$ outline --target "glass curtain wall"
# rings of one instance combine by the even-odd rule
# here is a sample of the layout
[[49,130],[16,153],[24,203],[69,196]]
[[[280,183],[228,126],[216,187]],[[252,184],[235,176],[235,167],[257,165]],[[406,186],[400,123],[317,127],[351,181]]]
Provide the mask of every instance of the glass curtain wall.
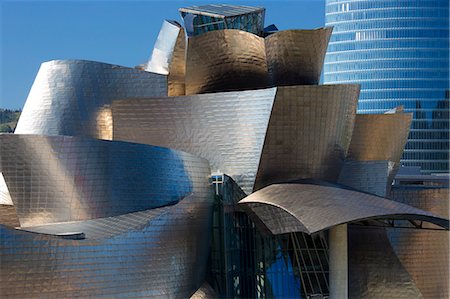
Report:
[[407,166],[420,166],[425,173],[449,172],[449,144],[449,0],[326,0],[326,25],[334,27],[325,60],[324,71],[324,83],[329,84],[357,83],[362,85],[358,108],[358,113],[381,113],[398,106],[403,106],[406,112],[413,112],[414,116],[408,141],[401,162]]

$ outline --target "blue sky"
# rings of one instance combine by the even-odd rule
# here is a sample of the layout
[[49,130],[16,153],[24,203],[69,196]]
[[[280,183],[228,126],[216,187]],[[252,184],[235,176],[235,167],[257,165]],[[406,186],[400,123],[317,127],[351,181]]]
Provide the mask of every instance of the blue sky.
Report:
[[163,19],[173,19],[181,22],[177,8],[212,3],[227,3],[266,7],[266,25],[275,23],[280,30],[287,29],[316,28],[324,25],[324,0],[280,1],[133,1],[0,1],[1,26],[0,93],[0,108],[22,108],[41,63],[55,59],[79,59],[92,60],[132,67],[144,62],[149,58]]

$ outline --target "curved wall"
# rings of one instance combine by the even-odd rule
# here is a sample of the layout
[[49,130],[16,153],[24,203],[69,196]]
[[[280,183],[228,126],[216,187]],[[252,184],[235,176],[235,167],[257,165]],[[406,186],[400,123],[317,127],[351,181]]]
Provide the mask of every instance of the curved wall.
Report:
[[[449,231],[431,230],[413,230],[387,229],[388,236],[395,251],[398,257],[413,279],[420,290],[424,298],[449,298]],[[433,213],[442,217],[449,218],[449,189],[437,187],[397,186],[393,186],[391,190],[390,196],[393,200],[408,204],[423,210]],[[434,226],[424,224],[424,226],[434,228]]]
[[[0,258],[2,270],[0,274],[0,293],[7,298],[162,298],[189,298],[204,282],[209,251],[211,204],[207,172],[203,173],[205,181],[195,194],[183,199],[177,205],[114,217],[71,223],[70,231],[85,232],[86,240],[69,240],[53,235],[16,230],[0,225]],[[51,229],[57,232],[67,232],[62,225],[54,224]],[[46,230],[40,226],[41,232]]]
[[111,216],[154,208],[175,203],[197,189],[199,184],[207,179],[209,172],[209,165],[207,161],[188,154],[169,149],[147,145],[64,136],[42,136],[9,134],[0,136],[1,159],[0,164],[19,218],[22,226],[27,226],[55,222],[82,220]]
[[390,0],[326,0],[326,26],[334,26],[325,60],[324,73],[324,82],[332,84],[351,83],[361,84],[361,94],[358,107],[360,113],[381,113],[401,105],[405,107],[405,112],[413,112],[414,116],[408,141],[401,161],[407,166],[420,166],[425,172],[449,172],[449,166],[449,80],[449,2],[445,0],[426,1]]
[[186,95],[202,93],[238,90],[262,88],[268,86],[267,65],[265,51],[264,39],[253,34],[243,31],[230,29],[211,31],[198,36],[189,37],[186,56]]
[[15,130],[15,134],[29,134],[83,136],[98,138],[109,139],[112,130],[107,108],[115,98],[134,96],[167,96],[167,76],[147,72],[140,70],[91,61],[75,60],[54,60],[42,64],[31,89]]
[[306,178],[336,181],[346,156],[352,134],[356,110],[356,104],[359,92],[359,85],[323,85],[321,86],[292,86],[278,87],[275,101],[265,139],[259,167],[255,184],[255,190],[274,183]]
[[290,85],[305,85],[318,84],[319,82],[328,42],[332,31],[332,27],[310,30],[289,30],[279,31],[272,34],[265,38],[265,48],[267,59],[269,78],[271,85],[275,86]]

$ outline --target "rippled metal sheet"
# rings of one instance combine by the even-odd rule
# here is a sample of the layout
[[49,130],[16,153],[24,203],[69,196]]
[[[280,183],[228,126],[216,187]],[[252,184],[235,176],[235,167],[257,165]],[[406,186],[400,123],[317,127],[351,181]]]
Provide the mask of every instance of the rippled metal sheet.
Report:
[[86,138],[63,136],[47,136],[6,134],[0,136],[0,167],[7,183],[22,226],[28,226],[54,222],[84,220],[111,216],[153,208],[175,203],[196,189],[210,172],[208,162],[188,154],[169,149],[146,145],[112,141],[105,141]]
[[[449,279],[449,231],[419,230],[405,230],[389,228],[387,231],[390,241],[395,252],[402,264],[409,273],[420,290],[424,298],[449,298]],[[390,196],[393,200],[407,204],[433,213],[442,217],[449,218],[449,188],[414,186],[393,186]]]
[[[349,226],[348,233],[348,256],[349,278],[349,298],[354,299],[403,298],[414,299],[423,298],[420,291],[415,284],[412,278],[397,257],[390,244],[384,229],[380,228],[356,227]],[[445,298],[443,297],[433,297],[436,298]]]
[[273,234],[279,234],[295,232],[302,232],[313,234],[340,224],[370,219],[394,219],[421,220],[435,224],[447,229],[449,228],[449,221],[436,215],[420,210],[410,206],[365,193],[340,188],[336,186],[309,184],[277,184],[266,187],[253,193],[240,201],[240,205],[247,210],[252,217],[256,216]]
[[264,39],[253,34],[243,31],[230,29],[211,31],[198,36],[190,37],[188,41],[186,57],[186,95],[213,92],[261,88],[268,86],[268,78]]
[[287,30],[274,33],[265,38],[265,45],[269,75],[271,84],[276,86],[287,85],[301,85],[318,84],[319,82],[326,51],[332,31],[332,27],[326,27],[313,30]]
[[322,86],[292,86],[278,87],[276,98],[272,111],[268,129],[265,140],[255,185],[256,190],[270,184],[303,178],[309,178],[336,181],[344,161],[351,139],[359,90],[359,85],[324,85]]
[[398,164],[408,137],[410,124],[412,119],[412,113],[395,113],[393,114],[359,114],[356,116],[352,139],[348,153],[348,159],[360,161],[374,161],[385,160],[394,162]]
[[186,42],[184,29],[180,24],[175,21],[168,20],[164,20],[163,24],[161,28],[156,42],[150,59],[146,66],[145,71],[166,75],[168,76],[168,96],[179,96],[185,94],[185,85],[184,81],[185,73],[185,56]]
[[10,205],[0,204],[0,224],[15,227],[20,226],[19,220],[17,216],[17,213],[14,206]]
[[[151,73],[140,70],[91,61],[73,60],[56,60],[43,63],[40,68],[18,122],[15,132],[17,134],[73,135],[107,139],[111,136],[111,126],[107,116],[108,112],[107,108],[113,99],[118,98],[138,96],[167,96],[167,76]],[[106,119],[106,123],[101,121]]]
[[230,175],[248,194],[252,191],[272,107],[276,92],[275,88],[250,91],[217,93],[179,97],[163,98],[129,99],[113,102],[112,108],[114,123],[114,139],[150,144],[167,147],[188,152],[206,159],[210,162],[213,171],[219,170]]
[[2,271],[0,271],[0,292],[3,298],[97,298],[189,298],[204,282],[209,249],[211,204],[210,190],[205,172],[200,175],[205,178],[203,188],[172,206],[105,219],[82,221],[75,224],[60,225],[58,231],[58,224],[51,225],[52,229],[46,232],[63,232],[67,229],[86,232],[86,240],[68,240],[57,236],[17,230],[0,225],[0,262]]

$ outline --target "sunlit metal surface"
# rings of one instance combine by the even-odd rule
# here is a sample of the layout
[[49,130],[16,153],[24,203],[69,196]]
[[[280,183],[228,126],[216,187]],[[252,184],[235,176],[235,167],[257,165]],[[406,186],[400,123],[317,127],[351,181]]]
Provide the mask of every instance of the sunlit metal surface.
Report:
[[275,86],[286,85],[318,84],[319,82],[326,51],[332,31],[332,27],[326,27],[313,30],[288,30],[276,32],[265,38],[265,46],[267,58],[268,70],[271,84]]
[[249,91],[205,94],[182,97],[134,99],[114,101],[112,107],[114,127],[114,139],[163,146],[192,153],[209,160],[213,170],[219,169],[232,177],[248,195],[253,191],[256,179],[257,188],[276,182],[302,178],[311,178],[337,180],[351,137],[358,93],[358,86],[353,85],[327,86],[298,86],[282,87]]
[[173,204],[193,191],[209,175],[209,165],[207,161],[188,154],[169,149],[146,145],[112,141],[105,141],[86,138],[63,136],[46,136],[6,134],[0,136],[0,167],[7,183],[22,226],[27,226],[55,222],[81,220],[112,216]]
[[[349,298],[356,299],[401,298],[412,298],[416,299],[423,298],[421,293],[415,284],[411,276],[400,262],[392,248],[386,235],[385,229],[380,228],[358,227],[349,226],[348,236]],[[443,297],[433,297],[436,298],[445,298]]]
[[272,111],[268,129],[266,134],[260,163],[254,189],[259,189],[270,184],[303,178],[322,179],[336,181],[344,161],[351,139],[359,90],[359,85],[325,85],[321,86],[292,86],[278,87],[275,101]]
[[[449,298],[449,232],[437,230],[405,230],[389,228],[387,232],[393,248],[399,260],[412,277],[415,283],[420,290],[424,298]],[[390,194],[392,199],[433,213],[442,217],[449,218],[449,189],[440,187],[408,186],[397,185],[393,187]]]
[[190,298],[191,299],[214,299],[219,298],[219,297],[214,290],[209,284],[205,282]]
[[88,136],[98,138],[110,135],[111,127],[107,124],[98,122],[98,113],[103,113],[101,109],[110,104],[113,99],[118,98],[137,96],[167,96],[167,76],[119,66],[97,62],[78,60],[54,60],[42,64],[29,94],[16,128],[15,133],[20,134],[69,135]]
[[5,205],[13,205],[13,204],[8,188],[4,179],[3,174],[4,173],[0,172],[0,204]]
[[316,233],[340,224],[371,219],[394,219],[419,220],[435,224],[449,230],[449,221],[436,215],[409,206],[365,193],[340,188],[331,184],[320,185],[316,184],[301,184],[291,183],[289,184],[275,184],[255,192],[240,201],[239,204],[249,212],[253,219],[256,217],[269,229],[272,234],[280,234],[294,232],[304,232],[310,234]]
[[17,213],[14,206],[12,205],[0,204],[0,224],[15,227],[20,226],[20,224],[19,220],[17,216]]
[[395,113],[393,114],[359,114],[356,116],[352,139],[348,153],[348,159],[360,161],[374,161],[385,160],[394,162],[398,164],[408,137],[409,129],[412,118],[412,113]]
[[114,139],[150,144],[167,147],[188,152],[206,159],[210,162],[213,171],[219,170],[230,175],[248,194],[252,191],[272,107],[276,92],[275,88],[251,91],[216,93],[180,97],[160,98],[132,99],[113,102],[112,108],[114,123]]
[[168,77],[168,96],[179,96],[185,94],[185,86],[184,82],[185,78],[185,55],[186,41],[183,27],[175,21],[165,19],[161,28],[151,56],[145,68],[146,71],[169,76]]
[[186,95],[214,92],[262,88],[269,86],[267,68],[264,39],[256,35],[244,31],[228,29],[208,32],[199,36],[195,36],[188,39],[186,58]]
[[[37,228],[42,233],[36,233],[12,229],[0,224],[0,249],[1,277],[0,292],[3,298],[81,298],[121,298],[125,297],[142,298],[189,298],[202,284],[205,276],[209,245],[211,201],[208,186],[206,182],[200,191],[185,198],[176,205],[104,219],[91,220],[74,223],[50,225],[46,231],[43,227]],[[86,239],[70,240],[51,234],[56,232],[60,233],[85,232]]]

